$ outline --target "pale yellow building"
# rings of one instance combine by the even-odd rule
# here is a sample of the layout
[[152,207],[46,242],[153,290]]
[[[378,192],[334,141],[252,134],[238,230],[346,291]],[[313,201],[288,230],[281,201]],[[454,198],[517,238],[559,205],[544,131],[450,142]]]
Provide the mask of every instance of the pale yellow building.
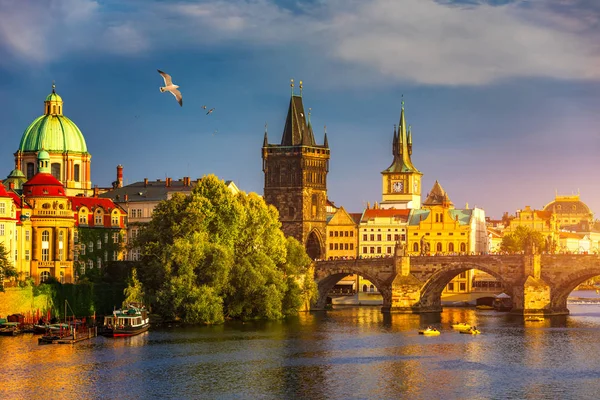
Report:
[[580,200],[580,195],[558,195],[557,193],[554,200],[546,205],[543,209],[544,212],[548,212],[554,215],[556,224],[559,229],[562,229],[581,224],[592,224],[594,216],[592,212],[586,204]]
[[[1,183],[0,186],[0,243],[2,243],[10,261],[15,265],[15,263],[18,259],[19,232],[17,230],[17,225],[18,217],[16,208],[13,199],[5,189]],[[4,280],[4,276],[0,276],[0,284]]]
[[358,253],[358,230],[357,223],[351,215],[341,206],[328,220],[326,230],[326,260],[337,259],[353,259],[357,257]]

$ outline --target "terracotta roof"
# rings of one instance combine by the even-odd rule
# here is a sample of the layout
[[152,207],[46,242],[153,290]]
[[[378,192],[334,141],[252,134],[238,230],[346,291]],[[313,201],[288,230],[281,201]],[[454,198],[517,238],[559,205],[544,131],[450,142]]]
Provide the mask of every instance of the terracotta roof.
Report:
[[363,213],[349,213],[349,214],[355,222],[357,224],[359,224],[361,220]]
[[99,207],[107,211],[112,210],[116,208],[120,210],[122,213],[126,214],[124,210],[110,199],[109,198],[89,197],[73,196],[68,198],[72,201],[71,202],[73,211],[77,211],[81,206],[85,206],[89,209]]
[[578,239],[583,239],[585,235],[584,234],[569,232],[559,232],[559,237],[565,239],[569,238]]
[[392,208],[390,209],[366,209],[362,215],[361,221],[366,221],[375,218],[396,218],[401,220],[405,223],[407,221],[410,213],[410,209],[396,209]]

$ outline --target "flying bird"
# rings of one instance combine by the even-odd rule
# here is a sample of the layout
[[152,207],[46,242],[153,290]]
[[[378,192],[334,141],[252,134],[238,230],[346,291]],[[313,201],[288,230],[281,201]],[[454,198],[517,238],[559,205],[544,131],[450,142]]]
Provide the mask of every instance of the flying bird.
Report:
[[205,109],[208,107],[205,105],[204,105],[200,108]]
[[181,107],[182,105],[182,96],[179,90],[176,90],[180,87],[179,86],[172,83],[172,79],[170,75],[160,70],[157,70],[163,78],[165,83],[165,86],[159,88],[161,92],[163,92],[167,91],[174,95]]
[[211,108],[207,113],[206,115],[208,115],[212,113],[215,109],[216,108]]

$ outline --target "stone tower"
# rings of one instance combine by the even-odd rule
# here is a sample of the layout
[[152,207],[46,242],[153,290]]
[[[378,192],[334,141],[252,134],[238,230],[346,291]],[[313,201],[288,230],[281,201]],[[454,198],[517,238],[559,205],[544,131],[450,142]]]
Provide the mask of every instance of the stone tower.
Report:
[[326,209],[327,193],[327,178],[330,154],[326,131],[323,145],[316,145],[310,119],[310,111],[306,114],[303,106],[302,93],[302,80],[299,85],[300,95],[294,94],[294,84],[292,79],[292,92],[281,144],[269,144],[266,128],[262,150],[264,181],[264,200],[278,209],[283,232],[288,236],[294,237],[304,245],[309,256],[314,259],[323,258],[325,253]]
[[403,209],[419,209],[421,204],[421,178],[423,174],[413,166],[411,158],[412,152],[412,133],[410,127],[406,125],[404,106],[403,100],[398,128],[394,127],[394,134],[392,146],[393,162],[387,169],[381,172],[382,176],[382,200],[380,207],[386,209],[390,208]]

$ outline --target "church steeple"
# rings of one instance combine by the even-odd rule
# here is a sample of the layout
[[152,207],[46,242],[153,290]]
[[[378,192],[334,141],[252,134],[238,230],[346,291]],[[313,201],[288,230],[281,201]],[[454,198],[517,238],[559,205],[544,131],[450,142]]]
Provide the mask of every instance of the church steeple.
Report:
[[382,171],[382,194],[383,200],[381,204],[382,208],[420,208],[421,183],[420,178],[422,174],[413,164],[411,159],[412,151],[412,132],[406,121],[404,105],[404,100],[402,103],[399,124],[394,126],[392,145],[392,151],[393,159],[392,163],[386,170]]
[[[316,145],[312,129],[309,118],[305,115],[302,98],[302,95],[295,95],[294,90],[293,79],[291,82],[291,97],[281,143],[282,146],[296,146],[300,145],[305,146],[314,146]],[[302,90],[302,83],[300,87]]]

